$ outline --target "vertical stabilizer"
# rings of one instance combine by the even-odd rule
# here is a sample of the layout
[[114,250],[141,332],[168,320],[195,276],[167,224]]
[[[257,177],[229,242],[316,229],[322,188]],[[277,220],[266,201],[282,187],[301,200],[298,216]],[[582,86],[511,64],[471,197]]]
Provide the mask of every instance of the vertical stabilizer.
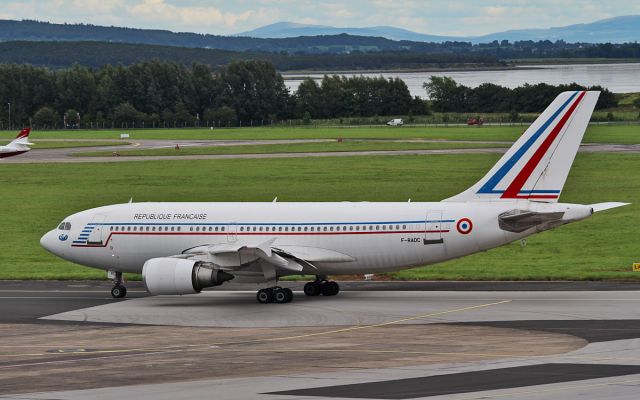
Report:
[[547,202],[557,202],[597,101],[600,91],[574,91],[561,93],[530,126],[491,170],[477,183],[465,191],[444,201],[507,200],[526,199]]

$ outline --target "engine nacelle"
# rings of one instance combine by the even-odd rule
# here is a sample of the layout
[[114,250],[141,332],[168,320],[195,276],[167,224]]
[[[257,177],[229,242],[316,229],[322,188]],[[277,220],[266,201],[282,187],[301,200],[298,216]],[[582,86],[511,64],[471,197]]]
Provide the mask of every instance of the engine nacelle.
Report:
[[145,288],[150,294],[157,295],[177,295],[198,293],[204,288],[220,285],[224,282],[233,279],[234,276],[219,269],[213,264],[198,261],[172,258],[154,258],[145,262],[142,272],[143,281]]

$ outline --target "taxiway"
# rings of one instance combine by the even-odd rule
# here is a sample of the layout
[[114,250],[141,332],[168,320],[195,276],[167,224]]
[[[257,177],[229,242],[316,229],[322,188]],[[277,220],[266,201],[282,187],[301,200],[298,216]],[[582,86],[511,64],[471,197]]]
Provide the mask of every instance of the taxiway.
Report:
[[[294,303],[258,305],[248,287],[177,297],[148,297],[138,285],[131,285],[131,298],[123,301],[109,299],[106,285],[89,282],[0,283],[0,315],[2,342],[0,349],[0,391],[9,399],[149,398],[158,399],[217,398],[299,399],[306,398],[448,399],[495,398],[542,399],[552,397],[591,399],[636,399],[640,380],[640,294],[633,283],[520,283],[439,283],[357,282],[344,284],[340,295],[332,298],[307,298],[297,290]],[[298,290],[300,283],[285,283]]]

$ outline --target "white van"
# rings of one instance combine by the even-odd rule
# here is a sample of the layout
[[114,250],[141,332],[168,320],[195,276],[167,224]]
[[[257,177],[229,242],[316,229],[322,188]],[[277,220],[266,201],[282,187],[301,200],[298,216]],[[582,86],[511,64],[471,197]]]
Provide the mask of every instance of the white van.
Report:
[[403,120],[399,118],[395,118],[397,119],[393,119],[387,122],[386,124],[390,126],[402,126],[403,124]]

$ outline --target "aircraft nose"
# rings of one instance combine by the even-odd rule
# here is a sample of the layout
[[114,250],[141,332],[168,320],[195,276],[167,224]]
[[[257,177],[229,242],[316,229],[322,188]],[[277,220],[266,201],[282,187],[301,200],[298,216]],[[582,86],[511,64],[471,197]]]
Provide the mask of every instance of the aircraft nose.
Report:
[[59,237],[63,235],[58,232],[59,231],[52,230],[43,235],[40,240],[40,243],[43,248],[52,253],[59,256],[62,256],[62,246],[59,245],[63,240]]

